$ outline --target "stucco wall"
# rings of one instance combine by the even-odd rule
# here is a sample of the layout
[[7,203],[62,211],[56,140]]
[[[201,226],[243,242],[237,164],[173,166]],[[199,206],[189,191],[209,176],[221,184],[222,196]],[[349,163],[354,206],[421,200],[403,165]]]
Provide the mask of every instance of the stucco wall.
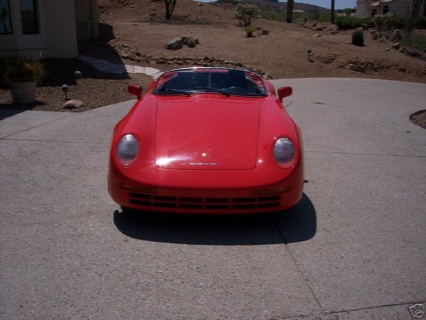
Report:
[[76,34],[75,11],[74,0],[63,0],[59,1],[55,0],[43,0],[49,8],[48,13],[49,16],[45,19],[46,29],[46,34],[48,49],[48,53],[49,57],[53,57],[72,58],[78,56],[78,51]]
[[[380,1],[378,0],[358,0],[357,3],[356,17],[361,18],[372,17],[372,10],[376,10],[377,14],[382,14],[384,6],[389,6],[389,11],[394,13],[400,17],[406,17],[408,14],[410,6],[410,2],[406,0],[395,0],[389,3],[382,2],[377,6],[372,7],[371,4]],[[424,12],[425,0],[422,0],[420,15],[423,15]]]
[[10,0],[10,7],[13,33],[9,35],[0,35],[0,55],[4,56],[16,53],[24,54],[36,58],[46,58],[50,57],[61,58],[69,58],[76,57],[78,53],[75,22],[74,7],[74,0],[37,0],[37,6],[39,29],[39,34],[23,34],[22,29],[19,0]]

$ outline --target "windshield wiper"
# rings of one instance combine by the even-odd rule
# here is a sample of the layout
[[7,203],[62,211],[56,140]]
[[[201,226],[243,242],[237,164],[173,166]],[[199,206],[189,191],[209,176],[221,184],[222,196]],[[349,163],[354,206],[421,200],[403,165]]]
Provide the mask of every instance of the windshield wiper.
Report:
[[212,87],[198,87],[195,89],[200,90],[208,90],[208,92],[219,93],[229,97],[230,95],[229,93],[223,90],[214,88]]
[[165,91],[158,91],[154,93],[159,94],[181,94],[189,96],[191,96],[191,93],[187,91],[178,90],[174,89],[169,89]]

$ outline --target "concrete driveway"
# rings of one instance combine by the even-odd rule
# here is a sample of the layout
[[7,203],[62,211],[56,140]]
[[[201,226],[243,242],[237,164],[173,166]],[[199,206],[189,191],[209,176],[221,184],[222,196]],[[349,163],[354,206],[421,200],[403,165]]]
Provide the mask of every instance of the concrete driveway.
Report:
[[160,214],[125,215],[110,199],[106,187],[108,149],[113,126],[131,107],[132,101],[82,113],[18,112],[0,111],[0,202],[0,319],[8,319],[274,319],[342,320],[365,319],[413,319],[408,308],[415,305],[419,316],[426,300],[426,130],[409,123],[409,114],[426,108],[426,84],[354,79],[296,79],[273,81],[277,85],[292,85],[295,94],[287,99],[288,111],[300,125],[304,134],[306,162],[305,197],[294,210],[266,215],[221,217],[183,216]]

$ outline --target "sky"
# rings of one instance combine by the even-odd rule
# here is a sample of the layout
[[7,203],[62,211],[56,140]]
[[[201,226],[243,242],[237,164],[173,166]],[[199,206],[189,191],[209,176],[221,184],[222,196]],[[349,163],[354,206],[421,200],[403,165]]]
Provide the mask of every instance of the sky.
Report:
[[[294,0],[296,1],[294,2],[311,4],[330,9],[331,7],[331,0]],[[355,8],[356,4],[356,0],[335,0],[335,9]],[[285,2],[287,1],[282,1]]]

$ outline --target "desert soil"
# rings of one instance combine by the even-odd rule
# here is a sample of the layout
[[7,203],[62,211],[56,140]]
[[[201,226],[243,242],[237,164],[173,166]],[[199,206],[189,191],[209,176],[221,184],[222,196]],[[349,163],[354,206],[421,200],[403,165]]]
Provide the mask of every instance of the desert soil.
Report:
[[[79,44],[80,54],[106,59],[112,62],[154,67],[162,71],[183,65],[172,62],[170,58],[221,60],[266,73],[266,77],[275,78],[339,77],[373,78],[426,83],[426,62],[425,53],[421,53],[420,57],[413,57],[392,48],[392,43],[375,41],[367,31],[364,35],[365,45],[360,48],[351,44],[351,31],[338,31],[335,25],[308,21],[304,26],[260,19],[255,20],[253,24],[258,27],[254,37],[248,39],[244,30],[233,17],[233,8],[226,8],[216,4],[198,3],[191,0],[179,0],[170,21],[165,20],[164,2],[147,0],[134,1],[124,0],[99,0],[100,10],[100,40]],[[0,107],[55,111],[69,111],[63,108],[64,94],[59,87],[66,82],[69,86],[67,98],[82,100],[85,106],[71,111],[83,111],[122,101],[133,99],[127,92],[127,85],[132,82],[147,88],[152,79],[148,76],[139,74],[114,75],[101,73],[77,59],[49,59],[45,61],[48,74],[39,85],[37,96],[37,102],[29,106],[12,106],[10,94],[6,89],[0,90]],[[198,38],[199,43],[193,48],[186,46],[178,50],[166,50],[166,42],[181,36]],[[82,79],[76,79],[74,73],[78,70],[83,74]],[[165,58],[165,62],[158,63],[159,58]],[[126,49],[138,54],[129,55]],[[307,49],[313,50],[308,58]]]

